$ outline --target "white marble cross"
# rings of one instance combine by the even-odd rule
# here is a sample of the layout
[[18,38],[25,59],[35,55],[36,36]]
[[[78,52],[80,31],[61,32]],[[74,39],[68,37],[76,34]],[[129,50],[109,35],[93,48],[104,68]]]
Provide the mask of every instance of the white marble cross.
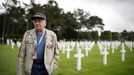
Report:
[[77,70],[81,70],[81,58],[84,57],[84,54],[81,53],[81,49],[79,47],[77,50],[77,54],[75,54],[75,56],[77,59],[77,68],[76,66]]
[[134,47],[133,41],[131,47],[130,51],[132,52],[132,51]]
[[115,44],[116,48],[115,46],[115,49],[118,49],[118,47],[120,44],[120,42],[116,41]]
[[10,42],[9,39],[6,40],[7,45],[8,47]]
[[131,41],[130,46],[130,52],[132,52],[133,47],[133,43]]
[[103,49],[105,50],[101,53],[104,55],[103,58],[103,64],[106,65],[107,63],[107,56],[109,53],[107,50],[107,46]]
[[115,48],[115,46],[113,42],[112,44],[112,54],[114,54]]
[[63,43],[62,48],[62,52],[64,55],[65,51],[65,43]]
[[11,49],[14,49],[15,44],[12,40],[11,45]]
[[101,56],[103,51],[102,49],[102,46],[98,41],[98,46],[100,53]]
[[125,60],[125,55],[126,51],[124,45],[124,43],[122,43],[122,48],[121,52],[122,54],[121,58],[124,63]]
[[90,48],[87,46],[85,48],[85,55],[88,56],[88,53]]
[[66,55],[68,60],[70,58],[70,54],[71,48],[68,46],[66,50],[67,52],[67,53]]
[[17,47],[20,48],[21,44],[18,40],[17,43]]
[[71,48],[70,46],[71,50],[73,50],[75,46],[75,42],[70,42],[70,43]]
[[110,42],[107,42],[107,48],[108,46],[107,50],[110,50]]
[[130,51],[131,52],[132,52],[133,46],[133,42],[127,41],[124,43],[126,44]]

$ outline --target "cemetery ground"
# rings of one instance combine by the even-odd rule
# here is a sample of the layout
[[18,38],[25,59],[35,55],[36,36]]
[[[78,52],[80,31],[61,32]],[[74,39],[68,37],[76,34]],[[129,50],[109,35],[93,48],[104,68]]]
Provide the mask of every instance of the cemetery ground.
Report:
[[[132,52],[131,53],[128,47],[125,47],[126,51],[125,58],[125,62],[122,62],[121,58],[121,54],[120,49],[121,51],[121,46],[118,47],[118,49],[116,49],[114,54],[112,54],[112,49],[109,51],[108,60],[106,65],[103,64],[103,56],[99,54],[99,50],[98,49],[97,44],[95,44],[92,49],[88,56],[86,56],[82,57],[82,61],[81,70],[79,71],[77,71],[76,67],[76,63],[77,59],[73,56],[77,53],[77,51],[75,47],[74,50],[72,50],[70,54],[71,54],[70,59],[67,59],[65,53],[64,55],[60,49],[60,57],[59,66],[55,71],[55,75],[134,75],[134,47]],[[16,45],[14,49],[11,49],[11,47],[4,45],[0,45],[0,75],[17,75],[15,74],[16,70],[16,64],[17,56],[19,49]],[[85,54],[85,52],[86,51],[82,50],[82,53]]]

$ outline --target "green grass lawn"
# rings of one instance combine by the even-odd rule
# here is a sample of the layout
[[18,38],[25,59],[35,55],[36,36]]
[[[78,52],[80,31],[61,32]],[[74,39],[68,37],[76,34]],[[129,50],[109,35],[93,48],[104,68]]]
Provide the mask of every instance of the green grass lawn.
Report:
[[[134,75],[134,48],[132,52],[129,51],[129,48],[126,47],[127,52],[126,53],[125,61],[124,64],[121,60],[121,56],[120,49],[121,49],[119,46],[117,50],[115,50],[115,54],[112,54],[111,49],[109,52],[111,53],[108,56],[108,63],[107,65],[103,65],[103,56],[99,54],[98,48],[97,45],[94,45],[94,46],[91,51],[90,53],[89,51],[89,56],[87,57],[83,57],[82,60],[82,69],[79,71],[76,70],[76,57],[75,59],[74,54],[76,54],[76,49],[74,49],[71,53],[71,58],[69,59],[66,58],[66,54],[63,54],[61,50],[60,49],[60,54],[59,69],[58,67],[55,71],[55,75]],[[15,69],[17,56],[18,52],[18,48],[16,46],[14,50],[13,50],[5,45],[0,45],[0,75],[15,75]],[[84,53],[84,51],[81,52]]]

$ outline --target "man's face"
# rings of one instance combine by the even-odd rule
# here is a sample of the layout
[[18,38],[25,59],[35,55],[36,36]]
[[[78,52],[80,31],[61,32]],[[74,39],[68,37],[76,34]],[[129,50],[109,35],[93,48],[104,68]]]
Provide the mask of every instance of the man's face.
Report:
[[42,19],[34,19],[33,22],[35,29],[40,31],[41,29],[41,31],[45,28],[46,24],[46,21]]

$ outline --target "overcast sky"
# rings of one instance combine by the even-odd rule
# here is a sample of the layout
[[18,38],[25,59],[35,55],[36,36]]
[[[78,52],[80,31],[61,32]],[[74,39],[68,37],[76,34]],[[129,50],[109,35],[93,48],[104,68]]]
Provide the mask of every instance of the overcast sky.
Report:
[[[65,12],[70,11],[75,11],[73,10],[79,8],[83,9],[83,10],[88,12],[92,15],[96,15],[102,18],[104,22],[105,26],[104,27],[105,30],[117,31],[120,32],[124,30],[125,28],[128,31],[134,31],[134,14],[133,16],[134,10],[134,0],[56,0],[58,3],[60,8],[64,8],[63,9]],[[49,0],[35,0],[36,3],[40,3],[42,4],[47,2]],[[26,3],[28,3],[31,1],[29,0],[19,0]],[[4,1],[5,0],[0,0],[0,2]]]

